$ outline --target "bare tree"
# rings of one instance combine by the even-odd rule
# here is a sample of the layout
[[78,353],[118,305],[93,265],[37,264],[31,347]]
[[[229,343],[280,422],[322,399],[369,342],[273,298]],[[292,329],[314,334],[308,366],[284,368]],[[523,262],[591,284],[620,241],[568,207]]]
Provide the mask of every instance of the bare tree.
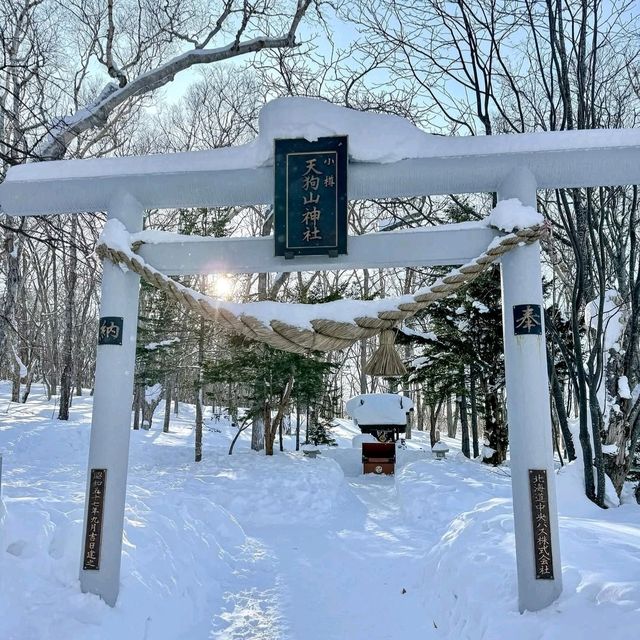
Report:
[[[198,5],[187,0],[169,0],[158,7],[157,3],[145,0],[133,0],[116,4],[111,0],[105,4],[96,0],[73,0],[68,6],[70,14],[89,39],[91,53],[112,80],[103,86],[92,99],[70,115],[61,118],[51,126],[48,137],[40,149],[40,157],[47,159],[57,159],[64,156],[73,140],[90,129],[103,128],[115,112],[128,101],[147,95],[174,80],[177,75],[195,66],[223,62],[267,49],[291,48],[296,46],[296,34],[301,21],[314,0],[297,0],[293,2],[266,0],[251,3],[234,0],[222,0],[214,5]],[[225,44],[215,45],[224,38]]]
[[[388,3],[380,1],[358,3],[359,12],[348,11],[365,33],[357,49],[371,60],[381,61],[396,82],[415,84],[424,102],[421,123],[450,133],[485,134],[547,130],[637,126],[638,101],[633,91],[637,68],[639,23],[630,2],[579,1],[574,3],[498,0],[460,0],[450,3],[429,0],[425,2]],[[541,194],[540,205],[554,225],[556,251],[562,257],[553,259],[554,270],[561,282],[556,300],[569,320],[567,334],[549,324],[558,361],[569,373],[552,395],[562,405],[569,389],[578,402],[577,416],[587,496],[603,506],[606,468],[619,492],[634,454],[638,435],[638,404],[621,379],[632,388],[639,382],[637,321],[637,284],[638,278],[636,188],[602,188]],[[613,346],[611,342],[612,315],[609,301],[614,297],[623,311],[614,318],[624,322]],[[593,319],[586,330],[584,322],[585,308]],[[554,380],[555,358],[549,372]],[[603,441],[614,445],[604,452]]]

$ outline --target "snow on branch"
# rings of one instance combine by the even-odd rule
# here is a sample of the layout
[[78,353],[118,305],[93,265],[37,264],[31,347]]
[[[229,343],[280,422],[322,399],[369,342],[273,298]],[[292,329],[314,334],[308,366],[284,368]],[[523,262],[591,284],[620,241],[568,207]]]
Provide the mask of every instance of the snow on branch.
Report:
[[177,74],[196,65],[215,63],[267,49],[290,48],[297,46],[295,37],[297,29],[312,0],[298,0],[297,8],[287,33],[278,37],[258,37],[242,42],[236,40],[224,46],[215,49],[195,48],[173,58],[164,64],[129,81],[123,86],[113,82],[108,83],[96,99],[72,115],[60,118],[52,128],[37,155],[43,160],[57,160],[63,158],[69,146],[74,139],[89,129],[103,127],[113,111],[127,100],[153,91],[172,81]]

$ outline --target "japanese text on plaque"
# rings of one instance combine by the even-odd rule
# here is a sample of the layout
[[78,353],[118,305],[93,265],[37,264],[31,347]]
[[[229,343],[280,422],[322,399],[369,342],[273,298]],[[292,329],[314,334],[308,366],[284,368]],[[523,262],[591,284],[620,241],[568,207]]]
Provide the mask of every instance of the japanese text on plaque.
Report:
[[106,486],[106,469],[91,469],[85,542],[83,570],[99,570],[100,562],[100,547],[103,519],[104,501],[104,497]]
[[101,317],[99,325],[98,342],[99,345],[111,344],[116,345],[122,345],[123,317]]
[[[302,176],[302,222],[303,228],[302,241],[306,243],[323,240],[321,228],[322,207],[329,204],[333,210],[335,199],[335,178],[336,152],[325,152],[305,160],[305,171]],[[330,201],[326,202],[329,196]]]
[[542,331],[542,322],[540,305],[534,304],[523,304],[513,306],[514,320],[514,335],[541,335]]
[[533,537],[535,560],[536,579],[554,579],[550,520],[549,513],[547,474],[546,470],[529,470],[529,478],[533,524]]

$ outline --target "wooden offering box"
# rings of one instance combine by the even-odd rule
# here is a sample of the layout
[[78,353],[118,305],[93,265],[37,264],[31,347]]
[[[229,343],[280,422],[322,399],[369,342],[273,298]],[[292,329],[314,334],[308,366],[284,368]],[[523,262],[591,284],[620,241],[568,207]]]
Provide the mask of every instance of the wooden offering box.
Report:
[[389,475],[394,474],[395,470],[396,454],[395,443],[362,443],[362,450],[363,474],[372,473],[380,475],[383,474]]

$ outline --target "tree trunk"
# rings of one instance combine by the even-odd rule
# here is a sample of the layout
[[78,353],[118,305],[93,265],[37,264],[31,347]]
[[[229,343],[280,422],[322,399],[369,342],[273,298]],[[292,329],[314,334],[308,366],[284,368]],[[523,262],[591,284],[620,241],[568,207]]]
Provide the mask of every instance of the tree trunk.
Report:
[[[52,396],[57,395],[57,390],[59,371],[59,359],[58,338],[59,334],[58,315],[54,310],[51,315],[51,320],[50,363],[50,378],[51,392]],[[54,250],[52,254],[52,276],[51,280],[52,288],[52,296],[53,300],[59,300],[58,291],[58,261],[57,254]]]
[[437,430],[437,415],[435,411],[431,408],[429,415],[430,423],[430,444],[432,448],[439,439],[439,436]]
[[241,434],[248,426],[247,421],[243,422],[242,426],[239,425],[236,433],[233,438],[229,448],[228,455],[232,455],[234,447]]
[[195,457],[194,455],[195,462],[200,462],[202,459],[202,445],[203,423],[203,413],[202,390],[202,386],[200,385],[196,392],[195,415]]
[[364,370],[367,362],[367,340],[368,339],[364,338],[359,341],[360,351],[360,394],[368,394],[368,386],[367,377]]
[[163,428],[163,433],[168,433],[170,429],[171,401],[172,399],[173,383],[173,378],[171,374],[168,374],[165,379],[165,406]]
[[471,413],[471,425],[472,437],[473,455],[474,459],[479,458],[479,447],[478,424],[477,404],[476,381],[477,372],[474,364],[472,364],[470,368],[470,391]]
[[233,422],[238,423],[238,408],[237,393],[233,392],[235,391],[233,386],[230,382],[228,385],[228,397],[227,410],[228,414]]
[[[359,341],[360,353],[360,394],[367,394],[369,391],[367,377],[365,373],[365,368],[367,361],[367,339],[365,337]],[[369,273],[368,269],[363,269],[363,279],[362,294],[365,299],[367,299],[369,295]]]
[[[459,413],[461,425],[462,453],[468,458],[470,458],[470,450],[469,429],[467,411],[467,402],[466,393],[463,392],[457,399],[459,408]],[[464,378],[464,370],[463,372],[463,380]]]
[[602,448],[602,414],[597,397],[597,384],[595,381],[595,376],[591,373],[589,388],[589,408],[591,420],[594,465],[596,469],[595,488],[596,488],[595,503],[604,508],[605,506],[605,473],[604,458]]
[[272,419],[270,402],[267,400],[263,407],[264,440],[265,454],[269,456],[273,455],[274,434],[272,436],[273,423]]
[[43,381],[45,385],[47,397],[47,401],[50,401],[52,397],[52,391],[50,381],[48,376],[44,374],[43,379]]
[[34,375],[35,364],[36,363],[32,362],[26,380],[21,401],[24,405],[26,403],[31,391],[32,383]]
[[451,396],[447,396],[446,407],[447,431],[447,436],[451,438],[455,438],[457,433],[458,407],[456,402],[454,407]]
[[[629,460],[634,458],[636,446],[632,439],[633,431],[631,423],[632,418],[631,413],[633,402],[631,398],[621,396],[619,388],[620,377],[625,374],[624,365],[628,355],[611,349],[608,355],[606,371],[606,388],[608,397],[614,398],[619,410],[609,410],[608,424],[604,425],[606,432],[606,445],[615,445],[617,449],[616,453],[603,454],[606,474],[610,477],[619,496],[621,492],[629,470]],[[629,329],[634,330],[630,322]],[[629,360],[633,362],[632,356]]]
[[501,415],[499,399],[494,384],[488,383],[485,392],[485,444],[493,451],[489,454],[486,452],[483,458],[483,462],[496,466],[502,463],[506,458],[506,454],[508,443],[508,436],[507,429]]
[[11,231],[13,218],[7,217],[5,223],[8,228],[5,235],[4,244],[4,252],[6,255],[6,272],[4,288],[4,300],[2,314],[0,314],[0,358],[7,355],[10,359],[10,350],[7,348],[9,343],[9,333],[11,330],[11,323],[14,317],[20,283],[20,273],[19,269],[21,248],[21,237],[17,234]]
[[202,458],[203,414],[203,387],[204,340],[205,322],[201,317],[200,322],[198,345],[198,369],[196,385],[196,405],[195,428],[195,462],[200,462]]
[[548,373],[551,386],[551,394],[558,422],[563,439],[564,445],[569,461],[576,460],[575,446],[573,442],[573,438],[568,426],[568,421],[565,409],[564,399],[561,386],[558,379],[552,355],[551,349],[547,349],[547,356]]
[[163,389],[157,398],[153,399],[149,402],[147,402],[146,397],[142,396],[142,428],[145,428],[145,423],[147,424],[146,429],[151,429],[153,416],[157,407],[162,400],[164,393]]
[[[410,295],[413,288],[414,272],[414,268],[406,268],[404,273],[403,294],[406,295]],[[405,434],[405,439],[411,439],[412,435],[413,420],[416,415],[415,407],[407,416],[407,424]],[[410,344],[406,344],[404,348],[404,358],[405,362],[410,362],[413,354],[413,346]],[[411,383],[405,379],[403,389],[402,391],[404,396],[411,398]]]
[[133,430],[140,430],[141,399],[141,390],[144,386],[139,383],[136,383],[134,389],[133,410],[134,414],[133,419]]
[[264,411],[265,437],[265,451],[266,455],[273,455],[273,448],[277,431],[281,433],[283,419],[285,410],[288,405],[295,381],[292,374],[288,380],[286,385],[280,397],[277,410],[276,417],[272,420],[271,411],[271,406],[268,400],[265,404]]
[[265,446],[265,432],[263,415],[264,415],[262,410],[259,412],[256,411],[255,417],[252,422],[251,443],[251,449],[255,451],[261,451]]
[[14,364],[12,380],[11,401],[17,403],[20,401],[20,390],[21,386],[20,365],[16,360]]
[[58,420],[68,420],[71,401],[73,378],[73,331],[74,327],[73,318],[75,302],[75,294],[77,278],[77,253],[75,240],[77,228],[77,216],[72,216],[69,243],[69,262],[66,270],[66,291],[64,312],[65,324],[62,345],[62,366],[60,398]]
[[299,404],[296,404],[296,427],[295,431],[296,445],[296,451],[299,451],[300,447],[300,408]]
[[436,404],[430,405],[429,408],[430,434],[430,440],[431,448],[440,438],[440,433],[437,427],[438,418],[440,414],[442,408],[443,402],[447,399],[443,398]]

